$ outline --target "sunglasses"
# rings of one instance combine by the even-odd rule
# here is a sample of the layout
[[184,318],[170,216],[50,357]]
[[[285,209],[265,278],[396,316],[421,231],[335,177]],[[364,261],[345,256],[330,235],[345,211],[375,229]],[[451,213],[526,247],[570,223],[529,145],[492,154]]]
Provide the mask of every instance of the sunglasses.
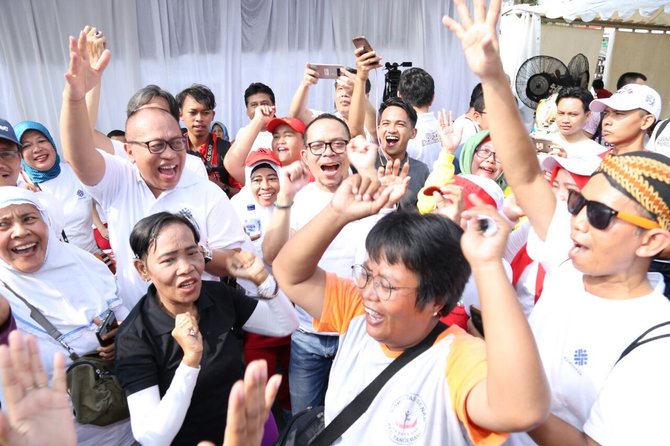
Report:
[[573,190],[569,192],[567,204],[569,213],[575,216],[578,215],[585,206],[589,224],[593,227],[599,230],[604,230],[608,228],[614,218],[618,218],[641,228],[648,229],[660,228],[659,223],[655,221],[639,216],[624,212],[615,210],[600,202],[588,200],[578,191]]

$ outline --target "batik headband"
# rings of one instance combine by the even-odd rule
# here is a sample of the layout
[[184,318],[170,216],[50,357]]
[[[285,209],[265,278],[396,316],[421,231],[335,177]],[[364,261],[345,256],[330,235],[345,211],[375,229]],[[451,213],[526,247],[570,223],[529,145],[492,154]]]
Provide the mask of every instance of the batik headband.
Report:
[[646,210],[654,216],[663,229],[670,230],[670,208],[668,204],[670,197],[670,158],[651,152],[633,152],[621,155],[611,155],[606,157],[594,174],[603,173],[613,185],[624,192]]

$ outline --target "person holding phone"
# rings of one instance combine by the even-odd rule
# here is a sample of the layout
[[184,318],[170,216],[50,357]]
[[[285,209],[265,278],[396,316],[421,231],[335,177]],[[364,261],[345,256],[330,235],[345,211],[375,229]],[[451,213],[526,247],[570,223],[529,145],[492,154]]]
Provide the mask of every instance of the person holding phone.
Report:
[[[0,294],[8,300],[18,329],[35,336],[48,378],[52,376],[52,358],[57,353],[68,353],[38,322],[31,317],[31,310],[21,298],[26,299],[52,324],[64,335],[64,339],[79,356],[96,351],[105,359],[115,359],[115,342],[102,347],[96,334],[98,325],[109,311],[113,311],[117,318],[124,319],[128,312],[119,296],[115,278],[104,264],[88,253],[73,245],[59,241],[54,228],[54,220],[48,210],[45,193],[37,193],[14,187],[4,187],[0,196]],[[105,427],[76,424],[79,445],[129,445],[134,443],[128,419]],[[111,329],[101,335],[104,342],[114,339],[117,330]],[[68,356],[66,363],[72,362]]]

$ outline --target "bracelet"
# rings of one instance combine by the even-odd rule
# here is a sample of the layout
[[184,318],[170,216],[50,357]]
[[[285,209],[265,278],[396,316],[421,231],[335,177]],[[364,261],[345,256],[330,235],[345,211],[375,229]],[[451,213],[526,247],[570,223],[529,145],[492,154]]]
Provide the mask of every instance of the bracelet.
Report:
[[272,299],[276,297],[278,292],[278,286],[272,274],[268,274],[267,278],[257,287],[257,291],[260,297],[267,300]]
[[286,205],[282,205],[278,204],[275,202],[274,207],[278,209],[290,209],[292,206],[294,202],[292,200],[290,203]]

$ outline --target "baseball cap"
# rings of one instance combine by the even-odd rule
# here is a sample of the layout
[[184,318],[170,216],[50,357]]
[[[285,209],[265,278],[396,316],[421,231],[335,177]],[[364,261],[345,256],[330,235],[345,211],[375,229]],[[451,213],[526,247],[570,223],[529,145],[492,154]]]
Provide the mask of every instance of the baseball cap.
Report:
[[[467,210],[475,205],[469,200],[469,195],[474,193],[486,204],[494,206],[499,210],[502,209],[504,202],[504,195],[502,190],[496,182],[490,179],[470,174],[460,174],[454,176],[451,184],[459,186],[463,189],[464,207]],[[433,192],[439,191],[439,187],[430,187],[425,189],[423,193],[428,196],[432,196]]]
[[250,152],[245,162],[245,178],[247,182],[250,181],[251,176],[255,170],[262,167],[266,167],[272,169],[279,175],[280,172],[281,162],[275,153],[271,149],[265,148],[260,148],[255,151]]
[[0,139],[4,139],[9,141],[19,146],[20,146],[14,130],[12,125],[7,121],[3,119],[0,119]]
[[642,109],[653,115],[657,120],[660,116],[662,104],[660,95],[657,91],[646,85],[638,84],[627,84],[617,91],[609,98],[593,100],[590,104],[590,110],[594,112],[602,112],[608,107],[620,111],[627,111],[637,109]]
[[273,133],[277,126],[283,125],[287,125],[300,134],[304,134],[306,126],[302,121],[296,118],[288,116],[289,117],[274,118],[267,123],[266,128],[268,132]]
[[584,156],[562,157],[555,155],[540,154],[538,156],[542,170],[551,172],[558,165],[571,173],[582,176],[589,177],[594,173],[602,161],[601,157],[595,156]]

